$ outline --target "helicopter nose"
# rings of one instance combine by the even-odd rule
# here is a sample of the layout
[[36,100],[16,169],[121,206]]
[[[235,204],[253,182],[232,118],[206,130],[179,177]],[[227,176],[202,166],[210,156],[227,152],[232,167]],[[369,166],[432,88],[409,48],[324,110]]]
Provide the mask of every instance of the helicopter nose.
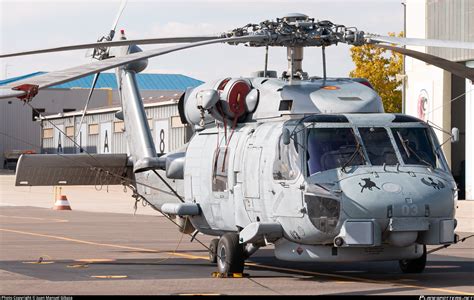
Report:
[[340,181],[340,187],[343,194],[343,209],[350,216],[356,218],[378,218],[382,219],[392,217],[413,217],[444,216],[452,214],[453,210],[453,191],[451,185],[443,177],[431,174],[409,173],[398,174],[388,173],[379,173],[375,175],[373,174],[358,175],[347,178]]
[[[342,192],[342,208],[351,227],[364,225],[356,222],[367,221],[367,228],[378,227],[374,230],[374,237],[378,235],[381,243],[382,236],[393,246],[402,247],[410,245],[419,239],[421,233],[427,232],[435,224],[439,224],[439,219],[454,219],[454,200],[452,184],[442,176],[428,173],[409,173],[373,173],[351,176],[340,181],[340,188]],[[347,224],[341,231],[349,230]],[[435,223],[430,223],[435,219]]]

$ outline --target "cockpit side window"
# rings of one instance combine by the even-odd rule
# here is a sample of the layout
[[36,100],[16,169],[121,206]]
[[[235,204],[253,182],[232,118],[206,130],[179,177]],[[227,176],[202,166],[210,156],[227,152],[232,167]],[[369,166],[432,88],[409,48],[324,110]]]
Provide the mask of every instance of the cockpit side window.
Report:
[[405,164],[426,165],[431,165],[434,169],[437,165],[437,158],[426,128],[416,127],[418,128],[409,127],[407,128],[392,128],[392,132],[401,155]]
[[365,147],[367,154],[372,165],[396,165],[398,162],[398,160],[390,138],[386,129],[381,127],[359,127],[358,129]]
[[[282,140],[281,135],[277,144],[276,155],[275,160],[273,166],[273,180],[293,180],[298,176],[299,172],[299,158],[297,150],[297,143],[295,142],[285,145]],[[297,135],[294,135],[295,138]]]

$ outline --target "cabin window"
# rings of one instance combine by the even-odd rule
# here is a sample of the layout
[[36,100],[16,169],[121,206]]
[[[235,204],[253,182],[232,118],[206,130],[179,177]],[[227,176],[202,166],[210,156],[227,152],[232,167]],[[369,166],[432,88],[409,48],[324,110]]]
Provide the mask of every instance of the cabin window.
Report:
[[364,128],[358,128],[363,142],[367,152],[367,154],[372,165],[396,165],[398,161],[396,154],[386,129],[381,127],[366,127]]
[[213,166],[212,185],[212,191],[217,192],[223,192],[227,190],[228,163],[229,159],[230,152],[227,147],[221,147],[216,150],[214,156],[213,162],[214,162]]
[[[284,145],[281,135],[278,144],[277,142],[276,157],[273,166],[273,180],[292,180],[296,178],[299,173],[299,166],[298,168],[299,159],[296,141],[288,145]],[[296,134],[294,137],[296,138]]]

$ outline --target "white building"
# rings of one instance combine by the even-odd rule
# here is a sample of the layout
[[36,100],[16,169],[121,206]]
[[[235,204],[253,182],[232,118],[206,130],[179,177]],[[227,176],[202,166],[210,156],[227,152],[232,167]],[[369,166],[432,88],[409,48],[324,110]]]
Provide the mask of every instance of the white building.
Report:
[[[458,185],[460,199],[474,200],[474,98],[473,85],[471,81],[456,76],[448,72],[418,60],[406,57],[406,98],[405,111],[409,114],[433,123],[447,132],[451,132],[452,126],[460,129],[460,142],[455,144],[449,142],[450,135],[439,130],[435,130],[441,143],[448,141],[442,146]],[[474,0],[406,0],[406,36],[410,38],[425,38],[474,42]],[[452,49],[428,47],[407,47],[411,49],[439,56],[474,68],[474,50]]]

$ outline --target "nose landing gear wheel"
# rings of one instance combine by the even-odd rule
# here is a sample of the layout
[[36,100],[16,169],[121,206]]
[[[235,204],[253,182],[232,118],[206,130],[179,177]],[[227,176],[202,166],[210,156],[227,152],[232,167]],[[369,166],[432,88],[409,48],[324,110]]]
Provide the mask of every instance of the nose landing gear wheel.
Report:
[[423,255],[420,257],[416,259],[406,260],[400,260],[399,263],[401,269],[403,273],[422,273],[424,270],[426,265],[427,257],[426,245],[423,245]]
[[244,264],[243,245],[239,243],[239,236],[234,233],[225,233],[221,238],[218,243],[217,252],[217,258],[218,272],[222,274],[242,273],[244,268]]
[[218,247],[219,239],[212,239],[209,246],[209,261],[212,263],[216,263],[217,261],[217,249]]

